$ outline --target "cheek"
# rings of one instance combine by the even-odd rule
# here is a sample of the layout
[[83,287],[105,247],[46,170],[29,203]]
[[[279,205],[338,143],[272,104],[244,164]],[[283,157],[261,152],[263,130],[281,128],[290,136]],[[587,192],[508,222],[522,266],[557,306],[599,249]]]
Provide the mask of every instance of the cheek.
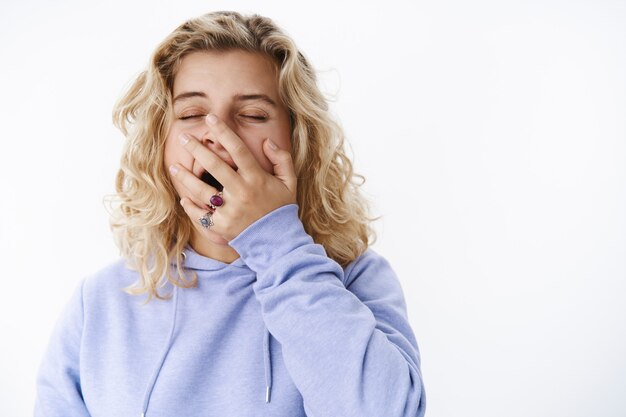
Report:
[[171,165],[175,163],[180,163],[184,166],[188,167],[191,162],[191,156],[184,149],[179,143],[177,139],[177,135],[170,133],[166,140],[164,152],[164,162],[167,168]]
[[283,121],[282,119],[279,127],[275,131],[273,136],[270,136],[272,139],[280,149],[285,150],[291,153],[292,151],[291,128],[289,119],[286,115]]
[[248,147],[250,151],[253,155],[259,164],[265,171],[269,173],[273,173],[273,166],[263,151],[262,146],[264,139],[260,139],[252,143],[248,142]]
[[166,168],[174,162],[175,158],[175,151],[176,151],[174,147],[170,137],[168,137],[166,141],[164,152],[164,162],[166,166]]
[[251,151],[263,169],[267,172],[273,174],[273,166],[263,151],[263,143],[268,136],[280,149],[285,150],[291,153],[292,149],[291,142],[291,132],[288,122],[274,129],[269,130],[262,135],[262,138],[253,144],[248,145]]
[[285,135],[281,137],[276,139],[275,142],[276,144],[280,149],[288,151],[290,154],[292,151],[292,147],[290,134],[285,134]]

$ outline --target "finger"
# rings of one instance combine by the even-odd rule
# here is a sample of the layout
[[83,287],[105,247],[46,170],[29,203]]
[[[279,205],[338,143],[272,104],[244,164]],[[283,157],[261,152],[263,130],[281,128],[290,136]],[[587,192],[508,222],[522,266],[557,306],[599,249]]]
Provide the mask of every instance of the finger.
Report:
[[245,144],[226,124],[213,114],[208,114],[205,119],[214,140],[217,140],[228,152],[239,169],[245,173],[254,172],[262,169],[253,155]]
[[209,172],[225,187],[237,189],[241,179],[235,170],[218,156],[206,147],[201,144],[197,139],[186,133],[180,135],[179,140],[183,147],[199,162],[201,166]]
[[215,226],[203,227],[200,219],[206,215],[207,220],[209,218],[207,211],[197,206],[188,198],[182,198],[180,202],[182,207],[193,223],[195,229],[204,234],[211,242],[221,245],[225,245],[229,242],[212,228]]
[[199,201],[203,204],[208,205],[211,197],[218,192],[217,189],[209,185],[202,181],[180,164],[171,165],[169,169],[172,176],[185,187],[194,198],[194,202],[197,206]]
[[264,152],[274,167],[274,175],[282,181],[290,191],[295,193],[297,185],[297,179],[292,157],[288,151],[281,149],[269,138],[265,140],[263,146]]

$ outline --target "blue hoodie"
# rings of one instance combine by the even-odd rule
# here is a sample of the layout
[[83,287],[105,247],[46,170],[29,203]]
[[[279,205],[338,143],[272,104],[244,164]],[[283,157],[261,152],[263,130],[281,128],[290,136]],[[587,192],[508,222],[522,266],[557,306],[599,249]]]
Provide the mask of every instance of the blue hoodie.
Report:
[[174,295],[166,301],[155,300],[148,303],[141,297],[128,295],[121,289],[135,282],[139,276],[121,260],[82,281],[57,324],[44,357],[37,380],[36,417],[136,417],[229,416],[340,417],[423,417],[425,402],[418,347],[407,318],[406,307],[400,283],[386,260],[370,249],[344,269],[327,256],[323,247],[314,243],[299,221],[296,204],[279,208],[255,222],[229,243],[241,256],[230,265],[201,256],[189,247],[185,250],[184,267],[198,274],[198,286],[184,290],[168,283],[161,293],[170,292]]

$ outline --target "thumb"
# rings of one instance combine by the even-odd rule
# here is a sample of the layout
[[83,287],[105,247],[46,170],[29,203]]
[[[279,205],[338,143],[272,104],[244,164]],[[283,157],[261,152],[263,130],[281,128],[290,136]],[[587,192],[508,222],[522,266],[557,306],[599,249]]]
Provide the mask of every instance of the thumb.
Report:
[[274,175],[284,183],[291,192],[295,193],[297,184],[294,165],[291,155],[288,151],[279,148],[270,138],[265,140],[263,148],[265,154],[273,165]]

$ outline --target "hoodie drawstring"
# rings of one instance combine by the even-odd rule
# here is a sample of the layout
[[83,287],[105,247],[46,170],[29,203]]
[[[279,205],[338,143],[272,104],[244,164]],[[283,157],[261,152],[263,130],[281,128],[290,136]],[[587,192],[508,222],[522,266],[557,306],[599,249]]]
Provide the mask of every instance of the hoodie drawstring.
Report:
[[147,386],[142,407],[141,417],[145,417],[150,399],[150,397],[157,379],[166,357],[171,347],[176,324],[176,320],[178,300],[178,286],[174,285],[171,322],[170,331],[165,346],[161,355],[161,358],[157,365]]
[[270,338],[271,336],[269,330],[265,327],[264,342],[263,340],[264,358],[265,377],[266,387],[266,403],[270,403],[270,397],[272,382],[272,369],[270,349]]

